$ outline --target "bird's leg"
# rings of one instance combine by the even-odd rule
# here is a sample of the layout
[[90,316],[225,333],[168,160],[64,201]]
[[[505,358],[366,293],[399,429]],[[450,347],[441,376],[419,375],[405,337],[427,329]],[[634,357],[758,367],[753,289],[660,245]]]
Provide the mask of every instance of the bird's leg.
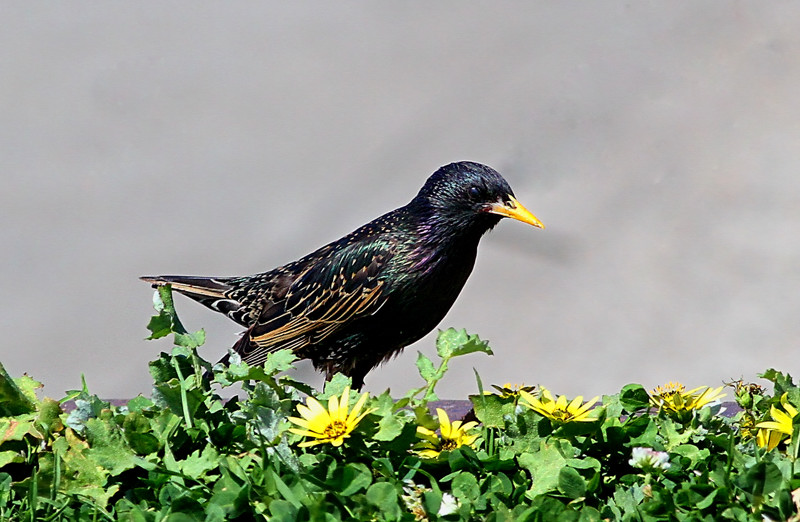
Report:
[[364,384],[364,377],[367,372],[349,371],[340,371],[335,365],[330,364],[325,367],[325,381],[327,382],[331,381],[334,375],[338,373],[342,373],[350,377],[352,382],[351,389],[358,391],[360,391]]
[[350,372],[350,376],[352,381],[352,388],[358,391],[360,391],[364,384],[364,378],[367,372],[363,372],[356,370]]

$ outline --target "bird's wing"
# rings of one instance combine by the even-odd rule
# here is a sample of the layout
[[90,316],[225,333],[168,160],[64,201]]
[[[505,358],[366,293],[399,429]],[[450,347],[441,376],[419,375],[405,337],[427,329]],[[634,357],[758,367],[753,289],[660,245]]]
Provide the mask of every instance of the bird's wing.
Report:
[[364,240],[331,249],[308,265],[291,284],[282,299],[266,302],[258,319],[247,332],[250,342],[246,346],[242,343],[238,345],[238,350],[245,360],[252,363],[261,362],[268,352],[286,348],[296,350],[323,340],[354,319],[375,313],[386,300],[386,280],[380,277],[389,260],[394,256],[394,245],[391,240],[371,241]]

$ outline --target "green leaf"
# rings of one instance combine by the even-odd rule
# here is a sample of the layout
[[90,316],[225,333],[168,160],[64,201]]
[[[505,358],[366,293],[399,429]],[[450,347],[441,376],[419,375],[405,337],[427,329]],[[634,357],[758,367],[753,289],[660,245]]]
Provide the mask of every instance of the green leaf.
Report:
[[9,464],[15,463],[17,464],[25,462],[25,457],[22,452],[18,451],[0,451],[0,469]]
[[[107,486],[108,471],[97,459],[98,455],[105,461],[102,449],[96,452],[91,451],[88,443],[79,439],[72,430],[66,430],[65,437],[58,437],[53,444],[53,450],[63,464],[62,480],[60,485],[63,492],[70,495],[80,495],[93,500],[99,507],[104,508],[110,498],[116,494],[119,489],[119,485]],[[122,460],[126,460],[123,455]]]
[[79,433],[83,433],[85,429],[85,424],[88,419],[98,417],[105,410],[110,409],[110,403],[100,399],[95,395],[90,394],[84,378],[82,378],[82,390],[69,394],[75,396],[74,401],[75,408],[68,414],[66,419],[65,424]]
[[284,349],[269,354],[262,365],[252,366],[242,361],[238,354],[231,352],[231,357],[228,366],[216,365],[214,369],[215,375],[215,381],[225,386],[229,386],[235,382],[248,381],[255,381],[264,382],[277,387],[275,377],[278,373],[292,369],[298,357],[290,350]]
[[152,316],[146,328],[151,332],[150,336],[145,339],[149,340],[153,340],[165,337],[172,333],[172,319],[167,312],[161,311],[159,314]]
[[383,518],[387,520],[396,520],[400,518],[401,514],[400,508],[398,502],[398,497],[396,488],[392,484],[385,482],[378,482],[371,485],[368,489],[366,494],[366,498],[369,503],[379,509]]
[[574,500],[585,496],[587,487],[586,482],[582,476],[573,468],[568,466],[563,466],[559,472],[558,481],[558,490],[567,497]]
[[194,333],[175,333],[174,341],[177,346],[182,346],[188,348],[196,348],[203,345],[205,342],[205,333],[202,329]]
[[464,471],[462,471],[453,478],[451,485],[453,495],[462,500],[475,501],[480,495],[480,489],[476,477],[471,473]]
[[297,509],[302,508],[302,503],[295,493],[281,478],[274,470],[270,469],[269,474],[272,481],[273,481],[278,492]]
[[648,408],[650,403],[650,398],[644,387],[639,384],[629,384],[623,387],[619,395],[619,401],[625,411],[629,413],[634,413],[640,410]]
[[668,417],[660,420],[661,435],[666,437],[665,451],[671,451],[676,447],[687,443],[691,438],[694,433],[694,430],[685,428]]
[[405,425],[397,416],[390,414],[385,414],[380,420],[378,424],[379,428],[378,430],[372,438],[379,441],[386,441],[386,442],[395,440],[402,432]]
[[715,488],[711,493],[707,495],[704,499],[694,505],[700,511],[704,510],[712,506],[714,502],[716,496],[720,490]]
[[601,401],[603,408],[605,408],[607,420],[612,419],[612,424],[619,419],[623,411],[622,403],[621,405],[619,394],[614,395],[603,395]]
[[[635,419],[629,428],[638,427],[635,425],[644,423],[644,430],[637,436],[631,436],[630,443],[631,447],[638,446],[653,448],[658,450],[662,450],[661,438],[659,435],[659,426],[653,417],[642,416],[642,417]],[[634,429],[629,429],[629,434],[632,435]]]
[[274,499],[269,504],[269,511],[275,521],[280,522],[293,522],[298,520],[298,510],[291,502],[281,499]]
[[455,513],[452,509],[444,509],[448,513],[441,512],[443,496],[441,491],[438,488],[432,491],[424,491],[422,495],[422,503],[427,513],[439,514],[442,515]]
[[292,368],[294,364],[298,359],[297,355],[291,350],[287,349],[283,349],[270,353],[263,365],[265,373],[272,375],[277,374],[275,373],[286,371]]
[[521,467],[525,468],[529,473],[531,478],[532,484],[531,488],[526,492],[526,496],[531,499],[539,495],[545,494],[557,490],[559,483],[561,469],[566,465],[566,459],[554,445],[543,440],[540,444],[540,450],[535,453],[525,453],[519,456],[518,461]]
[[668,450],[672,453],[680,455],[689,460],[689,466],[684,466],[690,469],[703,465],[703,464],[710,455],[710,451],[706,448],[700,449],[695,445],[691,444],[683,444]]
[[349,463],[344,466],[339,467],[335,470],[332,478],[331,485],[336,488],[339,494],[343,496],[350,496],[368,488],[372,482],[372,473],[368,467],[361,463]]
[[436,370],[432,361],[426,356],[422,352],[418,352],[418,357],[416,363],[418,369],[421,377],[427,382],[433,380],[436,375]]
[[596,508],[589,506],[584,506],[581,510],[578,522],[599,522],[602,520],[602,516],[600,512]]
[[594,470],[598,472],[601,470],[601,465],[600,461],[592,457],[584,457],[580,458],[567,458],[567,464],[571,467],[577,469],[590,469]]
[[35,411],[38,400],[37,399],[34,390],[41,387],[41,384],[26,376],[16,380],[11,378],[0,362],[0,416],[12,416]]
[[[205,396],[203,390],[197,388],[189,389],[177,378],[173,378],[168,381],[159,383],[154,386],[153,393],[153,398],[156,404],[162,407],[169,407],[172,412],[181,415],[190,417],[194,415],[204,400]],[[186,399],[184,410],[184,395]]]
[[85,451],[86,455],[95,461],[112,475],[117,475],[126,470],[135,467],[135,455],[126,442],[123,433],[107,415],[102,418],[91,418],[86,423],[86,438],[90,447]]
[[[335,395],[341,396],[346,386],[351,386],[352,382],[351,378],[340,373],[336,373],[331,380],[325,383],[323,392],[316,399],[323,400],[328,399]],[[352,398],[358,394],[351,391],[350,398]]]
[[148,408],[151,408],[154,404],[152,400],[148,398],[141,395],[139,395],[128,401],[127,407],[129,411],[134,412],[139,412]]
[[220,460],[219,455],[212,445],[208,445],[203,448],[202,453],[200,450],[196,450],[183,460],[178,462],[180,470],[187,476],[194,479],[198,479],[209,471],[218,469]]
[[123,432],[126,440],[131,449],[139,455],[148,455],[160,449],[161,445],[158,439],[152,432],[151,421],[140,412],[135,410],[126,415],[123,422]]
[[781,396],[784,392],[796,387],[790,374],[780,372],[774,369],[769,369],[758,376],[772,382],[775,384],[775,396]]
[[442,359],[446,360],[454,357],[476,352],[481,352],[489,355],[493,355],[492,351],[489,347],[488,342],[482,340],[476,335],[469,335],[464,329],[460,330],[451,328],[439,332],[436,342],[437,353]]
[[771,462],[759,462],[748,469],[743,475],[739,475],[734,481],[735,485],[754,496],[758,497],[762,497],[776,491],[780,488],[783,478],[782,474],[777,465]]
[[513,417],[516,409],[512,398],[502,398],[498,395],[493,394],[485,395],[474,395],[469,397],[473,405],[476,417],[486,427],[505,428],[506,417]]

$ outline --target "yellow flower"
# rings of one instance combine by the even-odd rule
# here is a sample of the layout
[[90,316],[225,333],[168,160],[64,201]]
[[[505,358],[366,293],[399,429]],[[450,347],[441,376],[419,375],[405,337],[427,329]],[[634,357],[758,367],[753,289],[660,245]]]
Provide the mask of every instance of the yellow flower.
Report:
[[779,400],[784,411],[782,411],[773,405],[770,410],[770,416],[772,420],[759,423],[755,426],[760,429],[756,437],[757,444],[761,447],[767,447],[768,451],[774,449],[785,436],[788,436],[787,443],[790,442],[793,431],[793,418],[797,415],[798,411],[788,400],[788,396],[785,392]]
[[757,431],[755,427],[755,420],[750,412],[745,411],[739,423],[739,431],[743,439],[748,440],[757,437]]
[[504,384],[503,386],[491,385],[498,391],[501,398],[511,398],[518,399],[522,390],[529,393],[535,389],[535,386],[526,386],[523,384],[513,384],[509,382]]
[[451,423],[447,414],[443,409],[437,408],[437,414],[439,422],[441,436],[438,436],[434,431],[421,426],[417,426],[417,436],[423,440],[415,446],[417,450],[417,454],[424,458],[435,458],[445,451],[451,451],[462,446],[472,446],[478,438],[479,434],[468,434],[467,432],[475,428],[479,424],[473,421],[462,424],[462,421],[454,421]]
[[698,410],[709,404],[714,402],[721,398],[727,396],[722,391],[724,387],[713,388],[707,387],[702,387],[696,388],[688,392],[692,397],[690,404],[692,409]]
[[759,447],[767,447],[767,450],[770,451],[778,446],[783,437],[782,432],[760,428],[756,435],[756,442]]
[[289,428],[290,432],[315,439],[302,442],[298,446],[305,447],[328,443],[336,447],[340,446],[365,416],[374,410],[361,411],[369,395],[364,394],[359,398],[352,411],[348,413],[350,387],[346,386],[343,391],[341,397],[333,396],[329,398],[327,409],[311,396],[306,399],[306,405],[298,404],[297,410],[302,418],[291,417],[287,419],[303,429]]
[[661,409],[677,412],[683,411],[698,410],[711,403],[725,396],[722,392],[723,387],[713,388],[707,387],[699,387],[685,392],[685,386],[676,382],[669,382],[664,387],[659,386],[650,393],[650,401],[652,405]]
[[583,405],[583,396],[578,396],[571,401],[562,395],[555,399],[547,388],[542,388],[538,398],[524,391],[519,391],[523,399],[523,404],[545,417],[560,423],[575,422],[590,422],[597,420],[588,416],[594,404],[600,399],[598,395]]

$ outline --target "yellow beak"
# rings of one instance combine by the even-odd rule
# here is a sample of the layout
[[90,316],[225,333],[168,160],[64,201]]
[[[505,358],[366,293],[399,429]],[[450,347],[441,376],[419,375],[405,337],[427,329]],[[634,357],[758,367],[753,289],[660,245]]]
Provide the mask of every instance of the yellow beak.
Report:
[[537,218],[512,196],[509,196],[509,201],[505,204],[497,202],[491,205],[488,210],[490,212],[505,217],[512,218],[531,225],[541,229],[545,228],[541,221]]

